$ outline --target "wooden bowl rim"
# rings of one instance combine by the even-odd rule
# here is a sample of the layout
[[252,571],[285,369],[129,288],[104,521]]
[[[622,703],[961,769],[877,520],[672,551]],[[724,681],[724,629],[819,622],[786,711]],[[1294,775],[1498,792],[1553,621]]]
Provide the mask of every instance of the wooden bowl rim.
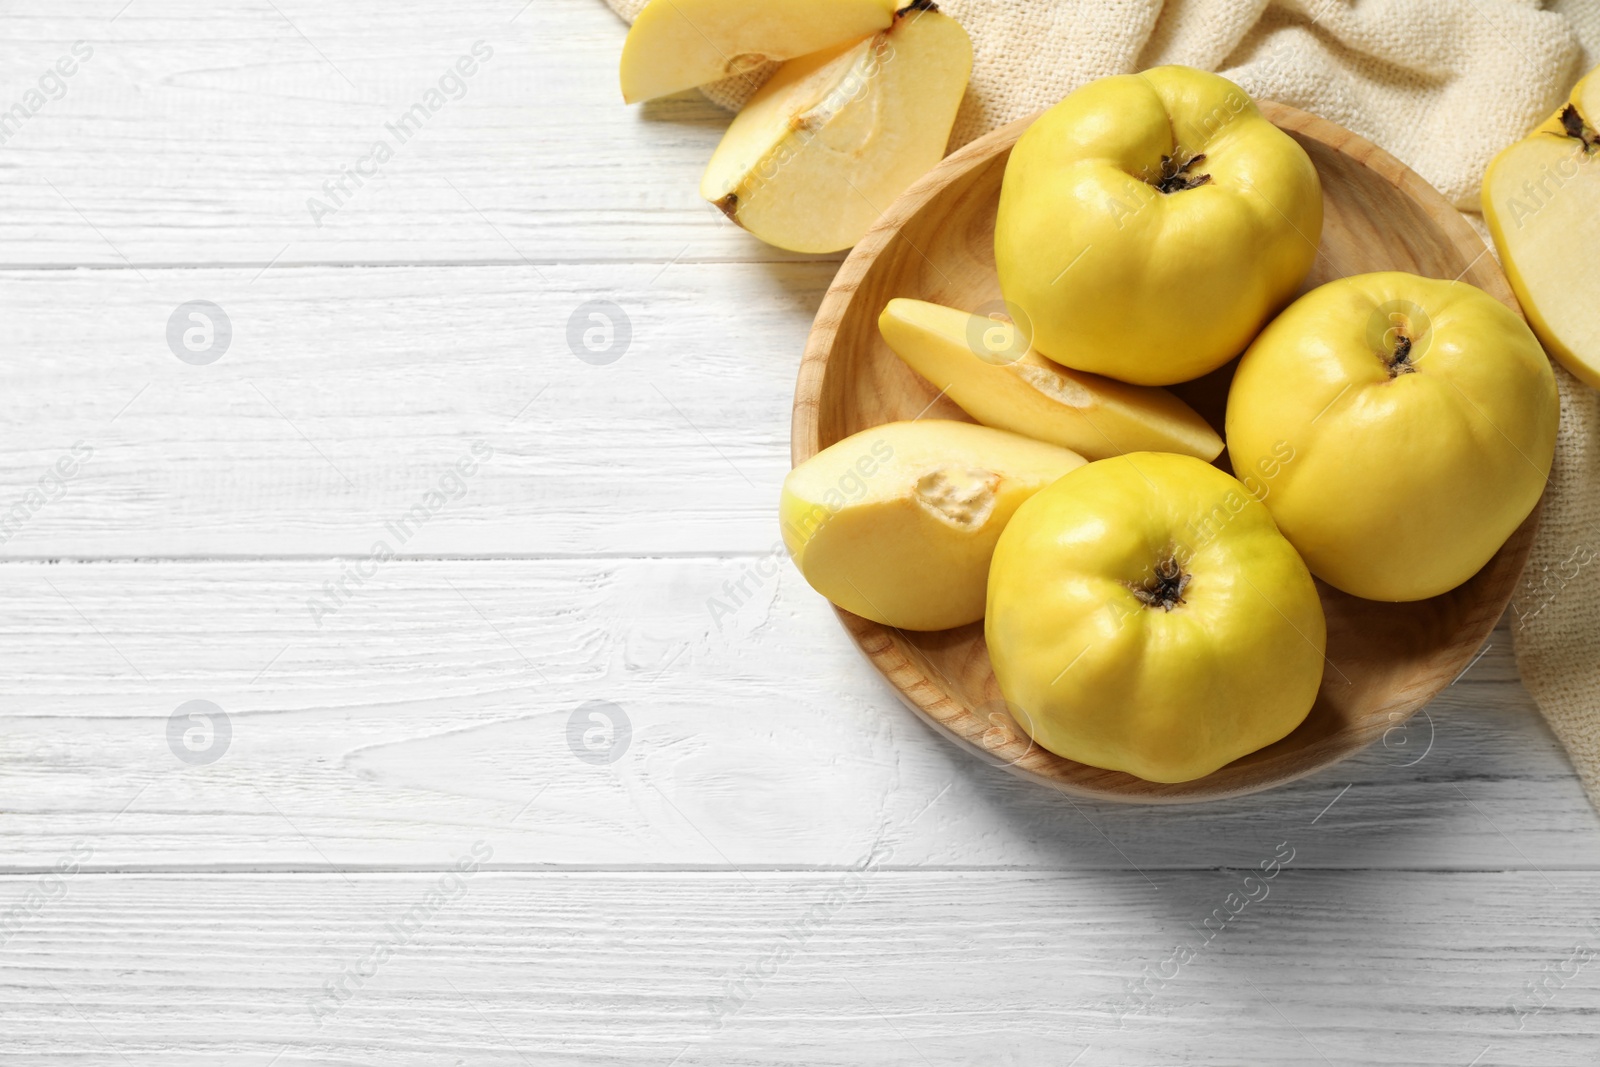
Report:
[[[1354,739],[1349,730],[1320,740],[1302,750],[1320,757],[1233,787],[1207,787],[1222,771],[1177,786],[1145,783],[1162,792],[1133,793],[1095,788],[1001,760],[980,743],[989,726],[949,695],[894,643],[892,629],[835,607],[836,615],[858,649],[909,708],[940,733],[985,761],[1074,797],[1144,805],[1197,803],[1246,795],[1273,788],[1320,771],[1370,746],[1375,738]],[[1043,111],[1002,126],[948,156],[902,194],[847,256],[819,307],[798,372],[791,419],[791,462],[795,467],[819,452],[818,430],[821,390],[840,326],[865,274],[902,228],[956,179],[1012,147]],[[1368,168],[1415,203],[1464,256],[1476,250],[1468,271],[1487,256],[1492,285],[1481,287],[1522,315],[1522,310],[1498,262],[1464,216],[1427,181],[1383,148],[1318,115],[1262,98],[1256,105],[1277,127],[1316,141]],[[1504,582],[1504,593],[1473,604],[1458,632],[1474,637],[1460,656],[1462,666],[1489,635],[1509,604],[1516,583]],[[1484,569],[1523,569],[1542,515],[1544,496]],[[1392,725],[1404,723],[1448,684],[1443,682],[1405,700]]]

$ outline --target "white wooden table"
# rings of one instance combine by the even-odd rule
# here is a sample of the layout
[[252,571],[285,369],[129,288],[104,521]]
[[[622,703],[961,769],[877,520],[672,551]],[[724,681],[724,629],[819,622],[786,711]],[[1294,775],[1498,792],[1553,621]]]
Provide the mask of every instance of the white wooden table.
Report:
[[[0,11],[0,119],[0,305],[3,309],[0,614],[0,1064],[1082,1064],[1596,1064],[1600,1036],[1600,823],[1516,677],[1507,632],[1414,724],[1335,770],[1263,796],[1185,810],[1078,804],[965,756],[917,722],[857,656],[824,604],[773,551],[793,380],[809,322],[838,260],[787,256],[753,242],[697,199],[698,175],[727,118],[689,96],[630,111],[614,88],[622,28],[597,0],[260,0],[19,0]],[[615,304],[609,337],[588,302]]]

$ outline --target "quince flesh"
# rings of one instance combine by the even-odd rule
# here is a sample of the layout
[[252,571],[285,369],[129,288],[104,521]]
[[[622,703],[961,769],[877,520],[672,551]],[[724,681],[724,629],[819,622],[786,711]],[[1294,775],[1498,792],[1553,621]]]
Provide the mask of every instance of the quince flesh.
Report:
[[630,104],[670,94],[746,72],[769,61],[794,58],[879,32],[891,24],[895,8],[893,0],[652,0],[636,17],[623,47],[620,74],[624,100]]
[[788,250],[818,253],[836,252],[855,245],[898,195],[941,160],[971,71],[972,43],[961,26],[926,3],[902,9],[889,28],[871,38],[786,62],[734,119],[702,178],[701,195],[762,241]]
[[1077,453],[999,430],[955,421],[919,420],[875,426],[834,444],[792,470],[785,481],[779,509],[784,541],[796,564],[811,586],[839,607],[882,624],[909,630],[939,630],[973,623],[982,617],[991,553],[1007,522],[1025,499],[1085,462]]
[[894,353],[979,422],[1072,449],[1092,460],[1135,451],[1164,451],[1192,455],[1210,462],[1222,451],[1223,440],[1196,411],[1165,389],[1136,386],[1059,366],[1033,350],[1015,324],[917,300],[892,299],[878,320],[880,331]]
[[1600,150],[1600,73],[1599,69],[1584,77],[1573,90],[1569,101],[1528,137],[1501,152],[1486,171],[1482,195],[1484,217],[1518,300],[1541,342],[1565,367],[1591,387],[1600,388],[1600,307],[1595,298],[1600,289],[1600,272],[1594,263],[1595,249],[1600,246],[1600,168],[1594,165]]

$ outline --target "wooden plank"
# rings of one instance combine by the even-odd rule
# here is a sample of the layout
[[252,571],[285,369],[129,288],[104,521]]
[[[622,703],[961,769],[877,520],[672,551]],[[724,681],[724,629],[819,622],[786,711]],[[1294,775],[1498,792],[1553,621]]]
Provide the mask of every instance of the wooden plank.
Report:
[[[505,0],[465,0],[445,6],[420,0],[351,0],[335,5],[292,0],[242,6],[220,18],[207,0],[136,0],[111,20],[105,10],[52,6],[10,14],[0,55],[0,101],[27,103],[32,115],[0,130],[8,180],[0,188],[0,266],[91,265],[122,268],[179,264],[701,261],[771,262],[801,258],[760,244],[699,197],[698,180],[730,117],[692,93],[641,108],[624,107],[615,78],[625,27],[596,0]],[[46,77],[79,40],[90,53],[68,79]]]
[[[547,875],[283,876],[61,877],[0,951],[0,1061],[33,1064],[611,1064],[859,1065],[1309,1063],[1337,1065],[1583,1065],[1597,1058],[1596,874],[1321,872],[1297,869],[1313,848],[1297,839],[1278,854],[1294,857],[1270,879],[1236,870],[1159,875],[1148,883],[1134,872],[915,874],[880,869],[796,875]],[[0,903],[40,892],[34,879],[3,879]],[[470,863],[475,837],[465,831],[457,849]]]
[[[1503,628],[1482,660],[1412,727],[1346,764],[1278,791],[1213,805],[1159,810],[1078,803],[970,757],[919,724],[858,657],[824,604],[785,563],[767,578],[747,559],[389,562],[332,601],[324,584],[341,579],[341,565],[328,561],[0,565],[11,606],[0,629],[0,656],[11,676],[0,734],[0,864],[15,871],[46,867],[81,838],[93,844],[97,868],[337,869],[436,865],[453,854],[464,834],[494,834],[497,864],[512,867],[814,868],[851,866],[883,835],[906,828],[894,865],[1047,869],[1202,867],[1242,863],[1292,832],[1317,835],[1316,863],[1339,867],[1592,869],[1600,864],[1600,823],[1515,676]],[[170,719],[189,700],[209,700],[228,717],[227,744],[185,713],[173,738]],[[624,748],[591,711],[631,725]],[[722,611],[707,604],[743,584],[745,595]]]
[[[377,540],[411,556],[764,552],[775,544],[777,500],[787,461],[792,385],[811,318],[833,273],[829,265],[646,265],[517,267],[259,271],[47,272],[0,273],[10,358],[0,368],[0,552],[7,556],[355,555],[371,552]],[[211,301],[210,364],[184,362],[169,347],[168,320],[194,300]],[[619,327],[626,316],[632,339],[613,331],[614,361],[591,363],[585,340],[602,347],[607,338],[584,309],[608,300]],[[451,496],[413,537],[402,541],[389,529],[442,484]],[[207,345],[207,326],[180,314],[176,349]],[[452,471],[482,441],[493,458],[457,487]],[[75,473],[63,488],[49,474],[65,455]],[[72,465],[74,445],[90,453]]]

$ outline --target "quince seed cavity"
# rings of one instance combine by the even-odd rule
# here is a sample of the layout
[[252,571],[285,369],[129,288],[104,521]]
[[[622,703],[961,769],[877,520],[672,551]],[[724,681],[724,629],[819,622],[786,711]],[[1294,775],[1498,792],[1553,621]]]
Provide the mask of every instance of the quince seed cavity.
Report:
[[1093,408],[1094,398],[1088,389],[1055,370],[1031,364],[1013,364],[1014,373],[1035,390],[1067,406],[1080,409]]
[[985,525],[994,509],[1000,476],[995,472],[979,468],[959,468],[945,467],[932,470],[922,475],[915,484],[915,500],[936,517],[957,528],[975,530]]

